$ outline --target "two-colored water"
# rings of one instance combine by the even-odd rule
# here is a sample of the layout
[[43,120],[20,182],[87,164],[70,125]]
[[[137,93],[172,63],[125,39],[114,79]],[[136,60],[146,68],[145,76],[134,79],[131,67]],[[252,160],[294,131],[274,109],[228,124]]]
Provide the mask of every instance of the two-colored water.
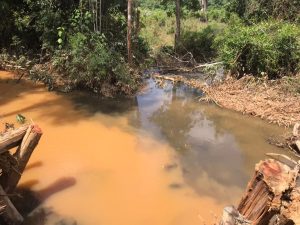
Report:
[[[163,89],[157,88],[153,81],[149,80],[147,88],[135,98],[125,99],[101,99],[81,93],[63,94],[49,92],[42,86],[23,81],[17,85],[8,72],[1,72],[0,87],[0,122],[14,122],[16,114],[20,114],[40,125],[44,133],[39,145],[31,159],[20,183],[20,188],[31,189],[41,208],[48,209],[36,224],[59,224],[62,218],[70,218],[76,221],[78,225],[183,225],[212,224],[221,213],[224,206],[234,204],[239,200],[254,169],[255,163],[264,158],[265,152],[275,152],[279,151],[265,141],[269,136],[282,133],[282,130],[257,119],[251,118],[208,104],[198,103],[196,96],[201,94],[184,87],[174,87],[169,84]],[[29,205],[34,203],[25,202]]]

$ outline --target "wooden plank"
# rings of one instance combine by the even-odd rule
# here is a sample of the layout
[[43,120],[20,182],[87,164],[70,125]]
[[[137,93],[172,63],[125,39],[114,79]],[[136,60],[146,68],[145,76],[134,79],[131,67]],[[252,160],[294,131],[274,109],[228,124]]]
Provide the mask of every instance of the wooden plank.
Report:
[[0,136],[0,154],[2,154],[4,152],[9,150],[10,149],[19,145],[25,134],[27,129],[28,129],[28,126],[22,126],[22,127],[15,129],[5,133],[3,136]]

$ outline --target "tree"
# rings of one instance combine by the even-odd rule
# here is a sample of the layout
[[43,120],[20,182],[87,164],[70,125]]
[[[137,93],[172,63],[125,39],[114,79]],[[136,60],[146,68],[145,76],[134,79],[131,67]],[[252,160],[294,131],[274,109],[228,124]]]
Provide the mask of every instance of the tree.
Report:
[[207,11],[208,1],[209,0],[200,0],[201,9],[204,13],[205,12]]
[[175,41],[175,51],[177,50],[180,42],[181,30],[181,16],[180,9],[181,11],[180,6],[180,0],[175,0],[176,6],[176,24]]
[[128,59],[128,63],[131,64],[132,64],[132,53],[131,44],[132,28],[132,0],[128,0],[128,15],[127,32],[127,47]]

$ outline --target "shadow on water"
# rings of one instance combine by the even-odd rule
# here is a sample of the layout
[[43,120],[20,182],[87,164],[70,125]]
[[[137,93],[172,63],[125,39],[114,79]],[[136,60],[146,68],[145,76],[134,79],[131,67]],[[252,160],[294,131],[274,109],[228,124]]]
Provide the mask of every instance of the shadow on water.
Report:
[[75,110],[85,110],[87,114],[91,115],[91,116],[96,114],[97,113],[107,114],[111,116],[115,115],[117,116],[124,113],[134,110],[137,104],[136,97],[131,97],[125,98],[127,97],[117,98],[108,98],[88,95],[85,93],[74,93],[73,95],[72,93],[70,98],[74,105]]
[[62,177],[43,189],[36,191],[32,191],[32,187],[38,183],[38,180],[31,180],[25,183],[23,183],[18,187],[16,191],[16,195],[11,198],[12,201],[18,210],[25,219],[24,225],[75,225],[77,222],[70,218],[65,218],[60,215],[51,209],[43,206],[43,202],[53,195],[72,187],[72,186],[76,185],[76,179],[72,177]]
[[[111,116],[118,116],[124,113],[134,110],[137,104],[135,97],[121,98],[107,98],[94,96],[88,93],[80,92],[75,92],[66,94],[57,92],[49,93],[46,92],[43,85],[34,83],[24,80],[18,83],[13,78],[0,78],[0,106],[4,107],[12,101],[20,100],[20,107],[9,111],[0,111],[0,118],[11,117],[20,114],[24,114],[25,116],[31,112],[35,111],[40,113],[39,117],[42,119],[46,119],[50,120],[55,124],[75,123],[90,117],[92,117],[96,114],[99,113]],[[6,72],[1,72],[7,76],[11,77],[12,75]],[[66,105],[74,110],[66,110]],[[29,100],[25,97],[31,96]],[[27,103],[22,104],[23,101]]]

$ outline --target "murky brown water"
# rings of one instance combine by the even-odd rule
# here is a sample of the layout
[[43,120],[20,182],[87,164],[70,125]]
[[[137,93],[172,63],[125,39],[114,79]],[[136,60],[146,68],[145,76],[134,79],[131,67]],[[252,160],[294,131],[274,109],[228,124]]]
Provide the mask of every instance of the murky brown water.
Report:
[[215,215],[220,215],[223,207],[238,201],[253,171],[255,163],[264,158],[266,152],[279,152],[264,140],[271,135],[281,134],[283,130],[257,119],[251,118],[211,105],[199,103],[195,100],[196,92],[183,88],[174,88],[170,85],[162,89],[157,89],[150,79],[148,89],[134,99],[103,100],[80,93],[65,95],[48,92],[42,86],[23,81],[19,84],[7,79],[12,76],[5,72],[1,72],[0,89],[0,122],[15,121],[16,114],[20,113],[31,119],[40,125],[44,132],[41,142],[33,155],[19,186],[32,190],[41,204],[40,208],[47,208],[50,212],[42,219],[37,220],[36,224],[57,224],[63,218],[72,218],[79,225],[180,225],[211,224],[215,219]]

